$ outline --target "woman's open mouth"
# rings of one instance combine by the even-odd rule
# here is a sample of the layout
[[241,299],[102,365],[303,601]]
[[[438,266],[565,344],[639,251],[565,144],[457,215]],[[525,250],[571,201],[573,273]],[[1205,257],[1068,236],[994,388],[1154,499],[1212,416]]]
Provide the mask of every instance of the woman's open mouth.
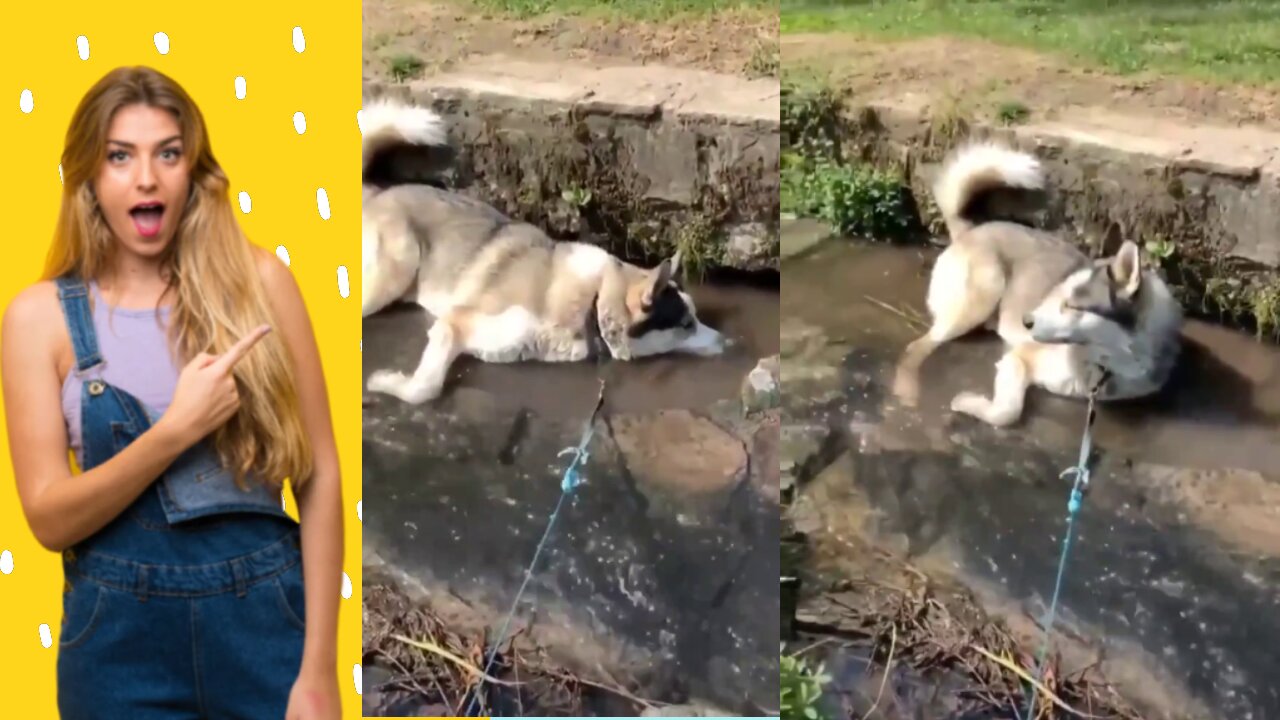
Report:
[[150,238],[156,236],[161,228],[164,211],[164,204],[157,202],[139,203],[129,211],[140,235]]

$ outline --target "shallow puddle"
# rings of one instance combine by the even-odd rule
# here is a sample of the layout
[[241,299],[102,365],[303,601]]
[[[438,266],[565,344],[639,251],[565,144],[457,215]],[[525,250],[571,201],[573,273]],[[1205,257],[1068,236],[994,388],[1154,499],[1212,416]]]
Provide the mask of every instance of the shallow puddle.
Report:
[[[988,611],[1032,632],[1052,591],[1070,487],[1058,474],[1076,462],[1085,405],[1032,390],[1022,424],[999,431],[948,411],[950,399],[962,390],[989,392],[1001,347],[995,335],[981,331],[940,349],[922,368],[922,401],[913,411],[897,407],[886,388],[902,346],[922,332],[923,300],[931,251],[834,240],[817,245],[783,263],[782,362],[787,421],[782,433],[803,439],[794,456],[801,497],[820,488],[852,488],[843,505],[824,496],[825,512],[809,531],[832,536],[852,533],[905,554],[919,568],[956,577],[981,597]],[[1280,527],[1280,351],[1244,335],[1191,321],[1182,366],[1165,394],[1151,400],[1101,408],[1093,435],[1098,454],[1062,593],[1056,641],[1077,645],[1082,663],[1104,657],[1108,679],[1161,717],[1279,717],[1280,705]]]
[[[561,474],[570,457],[557,454],[578,443],[602,376],[607,380],[606,402],[583,474],[586,483],[564,504],[513,629],[531,617],[567,665],[597,666],[623,677],[642,677],[636,695],[669,703],[694,698],[742,713],[777,712],[778,503],[757,487],[760,471],[752,462],[760,437],[736,408],[742,380],[761,358],[778,353],[778,293],[774,290],[724,285],[692,289],[700,317],[737,341],[722,358],[662,357],[632,363],[487,365],[462,358],[455,367],[443,398],[421,406],[409,406],[386,396],[372,396],[364,420],[364,546],[433,593],[448,592],[477,607],[495,630],[510,605],[560,495]],[[426,341],[425,314],[401,306],[364,320],[364,376],[380,368],[412,369]]]

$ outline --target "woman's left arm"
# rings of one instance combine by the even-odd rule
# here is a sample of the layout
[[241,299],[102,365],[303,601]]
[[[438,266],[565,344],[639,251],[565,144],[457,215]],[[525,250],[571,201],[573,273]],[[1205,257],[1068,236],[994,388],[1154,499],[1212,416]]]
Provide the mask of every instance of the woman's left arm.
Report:
[[289,701],[288,718],[340,718],[341,712],[337,681],[337,624],[344,545],[340,470],[322,365],[312,326],[301,293],[291,271],[271,252],[254,246],[258,269],[278,324],[275,329],[286,344],[293,362],[304,428],[312,443],[314,458],[314,474],[295,494],[299,511],[305,584],[306,630],[302,667]]

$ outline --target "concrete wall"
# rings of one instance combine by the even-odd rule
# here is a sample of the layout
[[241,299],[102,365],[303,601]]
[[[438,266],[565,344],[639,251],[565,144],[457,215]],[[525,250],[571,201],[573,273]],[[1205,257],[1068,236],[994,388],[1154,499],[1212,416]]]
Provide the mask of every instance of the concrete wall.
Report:
[[779,86],[777,80],[749,80],[697,71],[652,67],[596,68],[506,61],[500,65],[480,66],[404,85],[365,84],[366,98],[388,94],[429,106],[444,114],[451,124],[451,138],[460,151],[455,182],[510,215],[539,224],[559,238],[588,238],[635,262],[653,262],[681,247],[694,264],[751,270],[776,269],[778,241]]
[[[1161,264],[1191,310],[1225,314],[1248,326],[1280,289],[1280,134],[1255,129],[1190,127],[1163,120],[1122,117],[1096,111],[1067,113],[1052,121],[1011,128],[961,125],[960,132],[944,136],[924,105],[908,98],[895,102],[880,102],[848,110],[841,125],[845,155],[903,169],[927,223],[937,220],[928,191],[943,155],[960,137],[1000,137],[1042,158],[1052,189],[1049,206],[1041,218],[1047,227],[1065,230],[1096,254],[1113,252],[1124,238],[1159,246],[1168,254]],[[1280,309],[1272,309],[1264,325],[1280,320]]]

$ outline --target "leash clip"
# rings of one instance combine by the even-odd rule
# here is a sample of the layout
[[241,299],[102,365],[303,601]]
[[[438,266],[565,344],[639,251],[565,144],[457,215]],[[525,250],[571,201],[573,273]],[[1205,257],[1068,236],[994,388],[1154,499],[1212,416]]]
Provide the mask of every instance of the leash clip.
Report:
[[556,457],[561,457],[567,454],[574,454],[575,458],[570,463],[563,474],[561,486],[563,492],[567,493],[575,489],[585,481],[578,469],[578,465],[586,463],[590,454],[581,446],[569,446],[559,452]]

